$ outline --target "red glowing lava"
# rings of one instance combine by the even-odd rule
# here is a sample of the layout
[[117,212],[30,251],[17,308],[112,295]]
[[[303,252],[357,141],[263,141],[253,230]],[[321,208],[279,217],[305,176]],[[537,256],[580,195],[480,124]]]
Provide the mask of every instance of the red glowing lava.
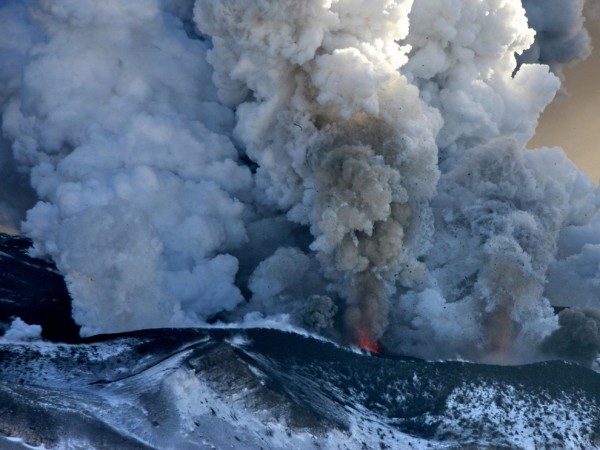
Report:
[[372,353],[377,354],[379,353],[379,343],[371,338],[369,334],[365,332],[361,332],[359,338],[358,347],[363,350],[366,350]]

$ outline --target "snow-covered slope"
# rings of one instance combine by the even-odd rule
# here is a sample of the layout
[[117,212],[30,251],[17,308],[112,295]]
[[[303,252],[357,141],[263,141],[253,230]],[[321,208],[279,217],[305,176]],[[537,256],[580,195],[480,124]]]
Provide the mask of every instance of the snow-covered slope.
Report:
[[459,362],[426,362],[422,360],[373,356],[299,334],[270,329],[157,329],[89,339],[80,344],[4,343],[0,347],[0,433],[18,437],[34,445],[42,444],[54,448],[372,448],[451,448],[471,444],[484,447],[535,448],[593,448],[599,445],[600,374],[562,361],[510,367],[490,366]]

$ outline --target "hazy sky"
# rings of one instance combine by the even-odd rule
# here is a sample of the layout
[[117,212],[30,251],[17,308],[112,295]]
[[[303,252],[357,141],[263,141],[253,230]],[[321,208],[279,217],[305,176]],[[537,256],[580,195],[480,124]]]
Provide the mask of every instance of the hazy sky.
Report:
[[569,93],[569,97],[559,97],[544,111],[538,129],[537,136],[530,142],[529,147],[556,146],[563,147],[573,161],[581,168],[591,175],[597,183],[600,178],[600,80],[598,76],[600,69],[600,17],[596,14],[585,23],[595,45],[595,49],[587,60],[566,70],[566,87]]

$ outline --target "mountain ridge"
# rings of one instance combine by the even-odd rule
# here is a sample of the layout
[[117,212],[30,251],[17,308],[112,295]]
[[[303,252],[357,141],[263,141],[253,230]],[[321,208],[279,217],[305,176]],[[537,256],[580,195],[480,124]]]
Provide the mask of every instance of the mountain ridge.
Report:
[[[436,448],[471,445],[497,448],[560,447],[564,448],[595,447],[600,443],[600,374],[570,363],[551,361],[520,366],[497,366],[460,362],[429,362],[413,358],[379,357],[300,334],[272,329],[211,329],[158,329],[89,338],[82,344],[53,344],[41,342],[0,344],[0,397],[12,400],[0,402],[0,430],[2,434],[22,437],[32,444],[42,443],[59,448],[68,448],[55,434],[66,423],[81,423],[74,438],[89,448],[100,448],[112,439],[123,439],[120,448],[226,448],[230,445],[247,448],[277,448],[284,442],[294,448],[315,448],[316,443],[326,448],[371,448],[408,448],[426,443]],[[225,429],[231,435],[229,441],[221,436]],[[128,405],[122,411],[114,407]]]

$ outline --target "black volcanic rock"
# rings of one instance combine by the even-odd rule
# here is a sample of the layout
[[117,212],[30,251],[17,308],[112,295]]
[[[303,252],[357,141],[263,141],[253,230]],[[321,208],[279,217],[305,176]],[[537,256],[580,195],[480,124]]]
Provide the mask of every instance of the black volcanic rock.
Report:
[[36,324],[42,326],[42,335],[45,339],[56,342],[79,342],[79,328],[72,319],[71,308],[71,300],[63,278],[58,272],[53,263],[42,259],[30,257],[27,253],[31,245],[31,241],[25,237],[8,235],[0,233],[0,322],[6,326],[12,322],[13,317],[19,317],[25,322],[31,325]]
[[600,443],[600,374],[579,366],[557,361],[520,366],[504,367],[458,362],[429,362],[416,359],[377,357],[299,334],[267,329],[158,329],[88,338],[76,345],[38,343],[0,344],[0,434],[18,436],[31,443],[61,448],[182,448],[306,449],[329,448],[597,448]]

